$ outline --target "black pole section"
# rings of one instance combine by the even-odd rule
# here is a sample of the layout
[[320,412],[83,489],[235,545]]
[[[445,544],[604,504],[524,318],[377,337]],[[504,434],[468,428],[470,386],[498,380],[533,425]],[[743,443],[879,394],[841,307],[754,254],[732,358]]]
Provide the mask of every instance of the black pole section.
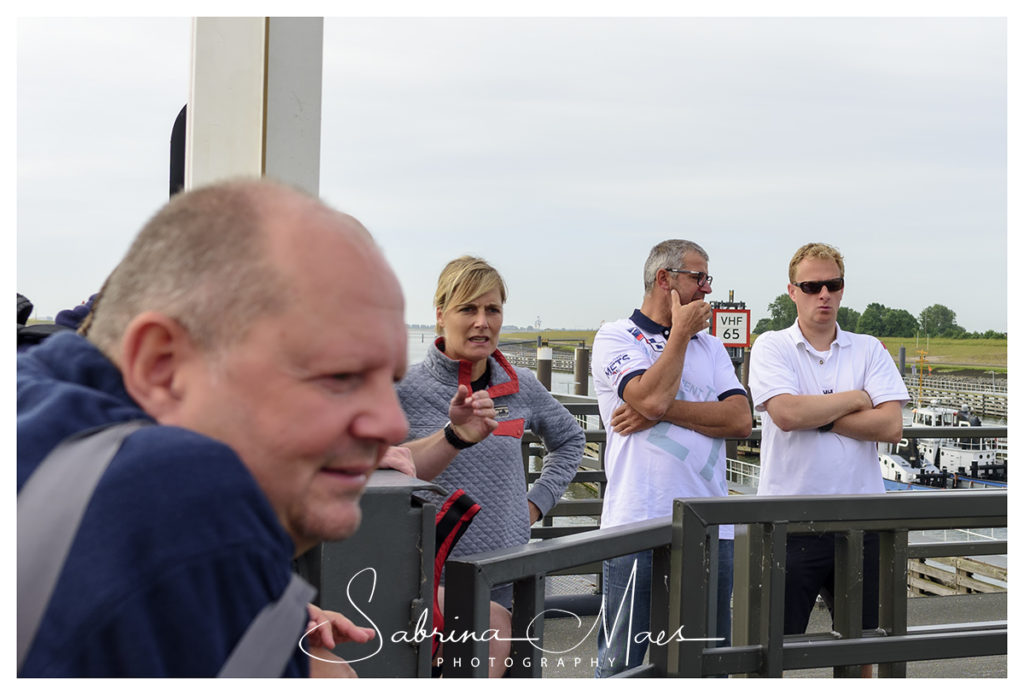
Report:
[[169,198],[173,196],[184,188],[185,168],[186,109],[188,105],[184,105],[178,114],[172,127],[170,146],[170,165],[169,188]]

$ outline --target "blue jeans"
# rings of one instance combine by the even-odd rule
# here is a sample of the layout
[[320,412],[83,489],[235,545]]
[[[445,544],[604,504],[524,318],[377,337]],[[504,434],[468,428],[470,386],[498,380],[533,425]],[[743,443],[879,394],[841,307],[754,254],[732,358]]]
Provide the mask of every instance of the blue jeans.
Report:
[[[607,560],[603,564],[603,594],[604,616],[598,628],[598,666],[595,672],[596,677],[604,678],[643,664],[649,641],[642,636],[635,640],[638,633],[650,631],[650,611],[652,568],[652,550]],[[733,539],[719,539],[717,622],[717,637],[724,637],[723,641],[715,642],[713,646],[729,646],[731,642],[731,603],[733,568]],[[634,560],[636,564],[635,584],[629,586]],[[606,623],[608,632],[603,628]]]

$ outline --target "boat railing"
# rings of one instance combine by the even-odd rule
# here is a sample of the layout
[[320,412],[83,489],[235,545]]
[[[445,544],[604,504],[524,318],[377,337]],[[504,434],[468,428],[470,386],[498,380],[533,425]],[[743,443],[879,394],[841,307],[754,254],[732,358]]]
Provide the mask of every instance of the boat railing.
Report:
[[978,451],[990,449],[994,451],[996,447],[996,440],[993,438],[963,437],[956,437],[945,440],[948,446],[955,446],[961,449],[972,451]]

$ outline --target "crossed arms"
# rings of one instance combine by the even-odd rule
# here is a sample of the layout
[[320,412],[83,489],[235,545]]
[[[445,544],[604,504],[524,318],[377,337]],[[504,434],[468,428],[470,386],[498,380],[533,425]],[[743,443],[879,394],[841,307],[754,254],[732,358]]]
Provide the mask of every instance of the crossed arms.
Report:
[[[902,437],[902,409],[899,401],[887,401],[873,407],[867,392],[854,390],[827,395],[804,395],[780,394],[767,401],[766,407],[773,421],[784,431],[816,429],[832,422],[832,432],[862,441],[899,442]],[[742,438],[749,435],[751,428],[751,417],[745,396],[735,395],[718,402],[692,402],[676,400],[665,410],[660,420],[693,430],[710,437],[725,438]],[[627,435],[653,426],[657,421],[646,418],[629,403],[627,386],[626,402],[615,411],[609,424],[617,434]]]
[[737,394],[728,397],[721,401],[697,402],[674,400],[664,412],[660,420],[652,420],[645,417],[631,405],[628,399],[615,410],[609,424],[617,434],[626,435],[649,428],[661,421],[669,422],[714,438],[743,438],[749,436],[752,426],[751,414],[746,396]]
[[[704,402],[679,400],[675,398],[682,369],[682,359],[678,359],[678,368],[666,370],[668,374],[659,373],[656,368],[669,364],[663,355],[652,367],[639,377],[630,380],[623,390],[624,403],[615,410],[609,424],[617,434],[626,435],[649,428],[661,421],[668,422],[713,438],[743,438],[749,436],[752,426],[752,419],[748,401],[745,394],[732,394],[721,400]],[[670,384],[671,388],[666,390],[665,383]]]
[[902,410],[900,401],[886,401],[874,407],[868,393],[862,390],[851,390],[825,395],[806,395],[778,394],[764,404],[773,421],[785,432],[818,428],[832,423],[832,432],[858,440],[898,443],[902,437]]

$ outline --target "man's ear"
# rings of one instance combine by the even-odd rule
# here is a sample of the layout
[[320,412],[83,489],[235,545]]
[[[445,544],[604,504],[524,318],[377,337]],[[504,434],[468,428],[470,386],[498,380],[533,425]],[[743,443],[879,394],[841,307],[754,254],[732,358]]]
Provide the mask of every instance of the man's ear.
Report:
[[671,289],[668,278],[669,272],[664,269],[659,269],[656,273],[655,282],[656,286],[663,290],[668,291]]
[[159,312],[147,311],[136,316],[128,325],[122,338],[119,362],[125,387],[130,396],[150,415],[159,422],[173,420],[174,415],[181,406],[186,381],[185,376],[199,353],[192,338],[179,322]]
[[790,282],[787,286],[787,292],[792,301],[796,302],[797,292],[800,292],[799,288],[798,288]]

